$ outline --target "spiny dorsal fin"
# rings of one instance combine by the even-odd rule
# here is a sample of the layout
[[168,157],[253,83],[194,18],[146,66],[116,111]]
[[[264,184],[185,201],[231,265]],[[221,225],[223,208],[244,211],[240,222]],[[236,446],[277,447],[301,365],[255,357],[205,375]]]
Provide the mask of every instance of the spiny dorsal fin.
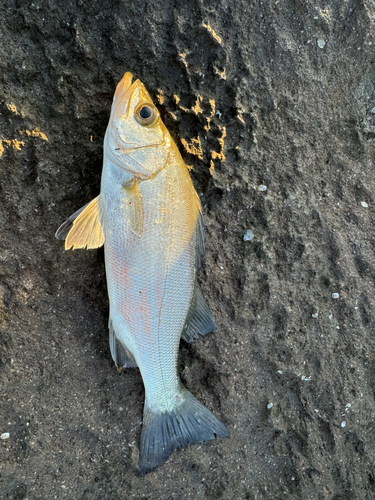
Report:
[[210,311],[200,290],[198,283],[196,282],[194,293],[188,315],[185,323],[185,327],[181,336],[183,340],[190,343],[191,342],[198,338],[199,334],[204,335],[216,329],[216,325]]
[[196,262],[196,266],[197,270],[201,269],[203,260],[205,253],[205,228],[202,211],[200,212],[198,216],[197,229],[197,245]]
[[197,225],[196,229],[197,233],[197,240],[196,263],[196,267],[198,271],[202,267],[202,263],[205,253],[205,226],[203,216],[201,203],[197,193],[195,191],[199,211]]
[[143,206],[142,197],[137,180],[133,178],[131,181],[123,185],[124,193],[122,200],[121,207],[124,215],[125,221],[129,224],[133,231],[137,236],[141,236],[143,231]]
[[112,324],[111,319],[109,322],[109,339],[111,354],[119,373],[123,368],[127,368],[138,367],[134,359],[130,353],[121,343],[118,339]]
[[65,250],[83,248],[92,249],[101,247],[104,243],[104,235],[100,220],[101,200],[100,195],[80,209],[71,216],[60,226],[55,235],[57,239],[65,240]]

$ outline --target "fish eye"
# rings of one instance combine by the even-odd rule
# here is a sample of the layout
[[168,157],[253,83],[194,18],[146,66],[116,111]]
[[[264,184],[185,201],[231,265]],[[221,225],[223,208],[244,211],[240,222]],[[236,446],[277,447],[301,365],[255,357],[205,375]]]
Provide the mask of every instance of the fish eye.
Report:
[[155,108],[147,104],[141,104],[136,108],[135,113],[135,117],[138,122],[142,125],[148,125],[154,122],[155,119],[157,115],[156,114]]
[[140,109],[139,114],[140,118],[145,119],[145,120],[150,118],[152,114],[152,110],[148,106],[144,106]]

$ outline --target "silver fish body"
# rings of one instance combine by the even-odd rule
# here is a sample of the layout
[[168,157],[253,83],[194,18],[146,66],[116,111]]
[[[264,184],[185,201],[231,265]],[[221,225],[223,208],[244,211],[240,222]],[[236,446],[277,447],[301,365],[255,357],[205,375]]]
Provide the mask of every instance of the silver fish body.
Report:
[[[199,211],[190,203],[194,200],[191,194],[181,189],[179,180],[181,175],[179,164],[172,161],[151,180],[138,183],[143,206],[143,231],[139,237],[130,226],[124,224],[124,204],[129,203],[124,186],[128,182],[126,172],[122,176],[111,163],[105,160],[103,169],[101,193],[102,201],[105,255],[108,292],[110,299],[110,322],[118,340],[127,348],[141,372],[146,391],[146,407],[158,412],[170,411],[181,396],[180,384],[176,368],[179,343],[192,298],[196,281],[197,228],[188,228],[192,216],[188,212]],[[188,232],[193,233],[187,238]]]
[[164,462],[177,447],[213,439],[215,435],[226,437],[230,434],[226,427],[184,388],[177,373],[177,363],[180,338],[190,341],[215,329],[215,323],[199,289],[196,275],[203,253],[203,224],[200,203],[183,160],[143,85],[138,80],[131,85],[131,75],[127,72],[116,90],[111,116],[104,143],[104,158],[100,196],[73,216],[58,230],[57,237],[66,238],[67,247],[94,247],[104,243],[107,282],[110,305],[109,330],[112,357],[119,368],[139,366],[145,388],[144,419],[141,440],[140,467],[142,473],[148,472]]

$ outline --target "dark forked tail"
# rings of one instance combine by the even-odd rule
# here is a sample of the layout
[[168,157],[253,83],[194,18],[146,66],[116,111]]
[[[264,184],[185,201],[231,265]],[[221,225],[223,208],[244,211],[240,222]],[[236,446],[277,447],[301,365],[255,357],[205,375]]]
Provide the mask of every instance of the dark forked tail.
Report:
[[182,388],[183,403],[176,407],[171,412],[157,413],[153,412],[150,408],[145,408],[143,425],[141,437],[141,441],[139,465],[141,474],[145,474],[153,470],[165,462],[170,455],[178,448],[193,444],[200,443],[214,439],[215,435],[222,438],[229,437],[230,433],[224,424],[222,423],[186,389]]

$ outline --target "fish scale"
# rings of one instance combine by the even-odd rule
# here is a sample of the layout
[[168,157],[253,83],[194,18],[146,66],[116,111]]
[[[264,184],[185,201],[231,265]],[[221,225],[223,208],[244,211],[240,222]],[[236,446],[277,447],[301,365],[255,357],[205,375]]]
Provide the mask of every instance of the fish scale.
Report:
[[118,369],[138,366],[145,386],[144,416],[141,438],[139,466],[141,473],[149,472],[164,462],[176,448],[230,435],[227,428],[182,385],[177,372],[178,349],[181,337],[188,342],[215,329],[216,325],[198,287],[197,270],[203,256],[203,225],[200,203],[183,160],[143,84],[138,79],[132,84],[132,74],[126,73],[116,89],[109,122],[104,141],[104,158],[100,195],[72,215],[57,231],[56,238],[65,239],[65,248],[96,248],[104,244],[107,283],[110,308],[109,326],[111,353]]

